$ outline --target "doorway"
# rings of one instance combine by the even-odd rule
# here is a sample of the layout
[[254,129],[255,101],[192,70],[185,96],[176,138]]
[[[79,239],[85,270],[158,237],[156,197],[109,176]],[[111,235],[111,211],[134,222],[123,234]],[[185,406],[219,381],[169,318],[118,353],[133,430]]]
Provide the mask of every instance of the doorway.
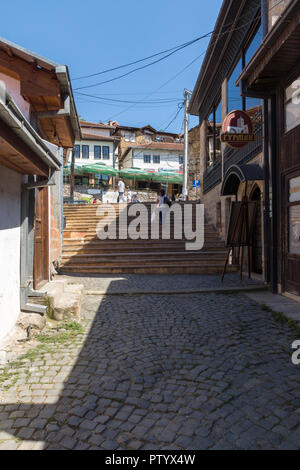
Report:
[[34,251],[33,274],[33,286],[36,291],[43,286],[49,279],[49,230],[48,211],[49,207],[48,194],[48,187],[35,189],[35,205],[34,228]]

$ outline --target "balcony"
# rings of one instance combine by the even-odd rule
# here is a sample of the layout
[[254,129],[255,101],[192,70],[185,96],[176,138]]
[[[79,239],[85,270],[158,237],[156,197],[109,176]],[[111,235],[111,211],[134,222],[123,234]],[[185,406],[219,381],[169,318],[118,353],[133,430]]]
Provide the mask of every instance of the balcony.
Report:
[[[226,147],[224,154],[224,172],[225,174],[230,167],[235,164],[246,164],[253,159],[257,155],[262,152],[262,125],[260,124],[255,126],[254,131],[256,137],[255,141],[250,143],[246,146],[238,150],[228,147]],[[208,192],[216,186],[222,182],[222,164],[221,160],[216,160],[212,166],[208,168],[204,174],[203,189],[204,194]]]

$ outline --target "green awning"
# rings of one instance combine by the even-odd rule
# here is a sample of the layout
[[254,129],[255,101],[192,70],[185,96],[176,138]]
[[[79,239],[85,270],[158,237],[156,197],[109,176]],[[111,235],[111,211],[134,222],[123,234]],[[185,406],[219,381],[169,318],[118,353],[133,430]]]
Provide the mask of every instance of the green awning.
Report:
[[117,171],[117,170],[112,167],[102,163],[94,163],[96,164],[84,165],[81,168],[81,169],[83,173],[103,174],[103,175],[116,176],[118,172]]
[[151,174],[153,183],[154,182],[166,183],[177,184],[182,184],[183,182],[183,175],[178,173],[165,171],[160,171]]
[[[70,175],[71,173],[71,164],[67,164],[63,169],[64,176],[65,175]],[[78,174],[81,175],[82,173],[82,167],[79,165],[75,164],[74,167],[74,174]]]
[[145,181],[150,181],[151,177],[151,176],[148,172],[138,168],[129,168],[125,169],[119,170],[119,173],[120,177],[127,179]]

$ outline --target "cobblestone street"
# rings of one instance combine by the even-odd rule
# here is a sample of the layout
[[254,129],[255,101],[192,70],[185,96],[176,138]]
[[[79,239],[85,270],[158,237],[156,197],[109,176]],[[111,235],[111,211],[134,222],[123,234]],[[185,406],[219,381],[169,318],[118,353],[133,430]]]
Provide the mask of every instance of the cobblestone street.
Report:
[[217,294],[210,293],[188,295],[86,296],[82,305],[84,333],[72,336],[72,341],[23,345],[23,357],[8,369],[0,371],[0,449],[128,449],[169,449],[300,449],[300,366],[293,365],[291,344],[298,337],[293,329],[274,320],[270,312],[264,310],[243,294]]

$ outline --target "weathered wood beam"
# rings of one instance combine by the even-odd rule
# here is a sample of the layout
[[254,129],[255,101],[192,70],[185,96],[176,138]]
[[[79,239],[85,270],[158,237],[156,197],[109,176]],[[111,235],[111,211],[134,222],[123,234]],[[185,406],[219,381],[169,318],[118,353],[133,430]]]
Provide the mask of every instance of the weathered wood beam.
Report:
[[21,85],[21,94],[24,96],[56,96],[60,94],[60,86],[56,76],[55,72],[51,72],[40,69],[33,65],[17,57],[10,57],[7,53],[0,49],[0,70],[5,74],[7,70],[11,76],[16,75],[19,77]]
[[53,110],[38,112],[37,113],[38,118],[54,118],[52,117],[59,118],[63,118],[67,116],[70,116],[70,97],[69,95],[65,98],[64,103],[64,107],[60,109],[56,110]]

